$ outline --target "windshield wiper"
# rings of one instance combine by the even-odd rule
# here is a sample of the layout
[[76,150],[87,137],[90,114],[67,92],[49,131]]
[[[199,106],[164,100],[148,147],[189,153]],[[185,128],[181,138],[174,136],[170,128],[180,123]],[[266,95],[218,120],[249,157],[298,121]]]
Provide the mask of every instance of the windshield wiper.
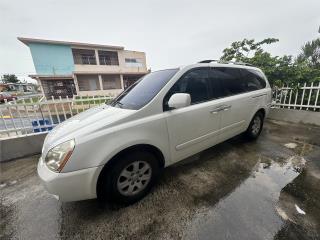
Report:
[[123,105],[124,104],[117,100],[114,102],[113,102],[112,106],[118,105],[120,109],[121,108],[122,108]]

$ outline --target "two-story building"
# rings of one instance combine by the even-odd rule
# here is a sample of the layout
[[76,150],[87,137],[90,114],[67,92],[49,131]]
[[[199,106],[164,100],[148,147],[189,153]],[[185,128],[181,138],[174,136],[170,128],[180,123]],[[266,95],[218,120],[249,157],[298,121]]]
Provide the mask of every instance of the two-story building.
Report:
[[46,98],[56,97],[71,97],[75,95],[83,96],[106,95],[114,96],[118,94],[148,72],[146,64],[146,57],[144,52],[132,51],[126,50],[121,46],[115,46],[95,44],[49,40],[26,38],[19,37],[18,39],[29,47],[33,60],[36,72],[36,75],[30,75],[31,78],[36,79],[39,83],[43,93]]

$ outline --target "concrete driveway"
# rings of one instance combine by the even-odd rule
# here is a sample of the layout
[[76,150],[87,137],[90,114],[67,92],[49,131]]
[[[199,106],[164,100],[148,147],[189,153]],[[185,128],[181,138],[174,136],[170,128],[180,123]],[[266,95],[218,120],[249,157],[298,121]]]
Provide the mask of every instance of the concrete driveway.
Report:
[[247,142],[238,137],[209,149],[186,160],[178,165],[167,168],[157,186],[145,199],[129,207],[102,205],[95,200],[66,203],[59,202],[49,195],[42,187],[36,173],[37,156],[22,159],[1,164],[1,224],[0,239],[7,239],[246,239],[320,239],[320,128],[269,121],[265,125],[264,131],[257,142]]

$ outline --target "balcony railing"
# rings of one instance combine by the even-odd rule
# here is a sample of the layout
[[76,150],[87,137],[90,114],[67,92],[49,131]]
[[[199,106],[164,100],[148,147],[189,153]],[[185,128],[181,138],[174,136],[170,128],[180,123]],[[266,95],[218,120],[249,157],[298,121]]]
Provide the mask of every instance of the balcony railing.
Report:
[[74,60],[75,64],[90,65],[97,65],[96,59],[95,55],[76,55],[78,56],[74,56]]
[[95,52],[94,50],[80,49],[72,49],[73,59],[74,57],[74,63],[77,64],[91,65],[95,65],[97,64]]
[[99,50],[98,52],[100,65],[119,65],[118,54],[117,52],[111,51],[103,51]]
[[[77,65],[100,65],[115,66],[119,66],[119,59],[118,52],[116,51],[97,50],[89,49],[72,49],[73,59],[74,57],[74,63]],[[139,72],[140,67],[142,69],[146,69],[144,62],[142,58],[135,58],[137,57],[131,58],[125,57],[123,67],[132,68],[136,68]]]

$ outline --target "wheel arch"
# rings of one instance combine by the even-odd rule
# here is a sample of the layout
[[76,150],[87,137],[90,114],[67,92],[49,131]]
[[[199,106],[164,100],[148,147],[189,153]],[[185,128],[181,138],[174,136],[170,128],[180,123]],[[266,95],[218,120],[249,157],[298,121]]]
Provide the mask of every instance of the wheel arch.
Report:
[[147,144],[137,144],[126,148],[122,150],[116,154],[105,164],[98,177],[96,188],[97,197],[102,196],[101,188],[102,184],[102,180],[105,173],[109,171],[120,157],[132,153],[130,152],[139,151],[147,151],[151,153],[155,156],[158,161],[158,162],[160,169],[163,169],[165,165],[165,158],[161,150],[153,145]]
[[261,112],[263,116],[264,119],[266,115],[266,110],[263,108],[259,108],[261,109],[258,109],[254,115],[254,116],[259,112]]
[[261,112],[263,116],[263,120],[265,119],[267,111],[266,110],[264,107],[261,106],[257,108],[257,110],[252,112],[251,114],[252,114],[251,118],[249,118],[245,128],[246,131],[250,125],[250,124],[254,117],[258,112]]

